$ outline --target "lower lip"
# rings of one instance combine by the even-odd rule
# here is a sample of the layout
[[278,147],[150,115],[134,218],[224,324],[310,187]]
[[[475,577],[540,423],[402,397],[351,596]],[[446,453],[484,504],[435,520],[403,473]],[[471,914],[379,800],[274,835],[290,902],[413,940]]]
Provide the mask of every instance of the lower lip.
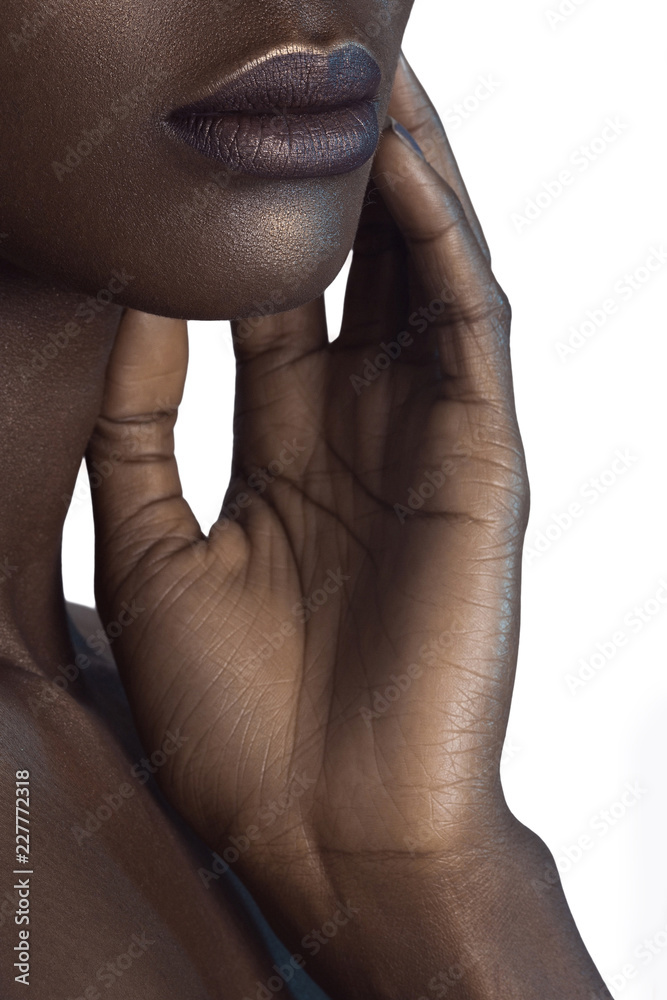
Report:
[[374,155],[380,138],[376,102],[364,100],[345,107],[293,112],[288,109],[278,113],[231,112],[222,114],[201,113],[172,118],[169,126],[183,141],[202,154],[225,164],[229,171],[263,178],[284,179],[323,177],[345,174],[360,168]]

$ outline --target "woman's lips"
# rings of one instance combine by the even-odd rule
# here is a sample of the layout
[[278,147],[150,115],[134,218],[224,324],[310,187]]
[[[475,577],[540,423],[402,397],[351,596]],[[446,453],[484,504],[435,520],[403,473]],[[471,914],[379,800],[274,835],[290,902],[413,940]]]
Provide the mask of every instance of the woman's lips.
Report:
[[327,52],[300,50],[283,51],[253,63],[236,73],[211,95],[174,111],[166,118],[170,129],[181,139],[198,151],[225,164],[229,170],[261,177],[283,179],[330,176],[347,173],[360,167],[374,155],[379,139],[377,99],[382,73],[377,63],[361,45],[347,44]]

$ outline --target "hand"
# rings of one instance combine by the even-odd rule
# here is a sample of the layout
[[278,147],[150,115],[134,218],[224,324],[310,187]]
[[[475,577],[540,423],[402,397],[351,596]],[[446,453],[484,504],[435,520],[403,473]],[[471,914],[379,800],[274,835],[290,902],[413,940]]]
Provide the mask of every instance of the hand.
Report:
[[[115,450],[114,473],[94,493],[98,546],[97,594],[104,616],[111,622],[124,601],[148,610],[116,640],[115,653],[145,741],[158,746],[166,729],[181,729],[189,746],[161,776],[170,795],[213,844],[253,823],[263,804],[277,799],[297,774],[308,784],[290,812],[290,849],[306,845],[350,851],[405,850],[422,818],[429,832],[422,845],[429,852],[451,842],[498,804],[498,762],[508,713],[516,653],[520,554],[528,498],[522,449],[514,412],[509,355],[510,306],[494,278],[477,225],[444,135],[432,144],[430,166],[389,131],[375,162],[376,187],[358,235],[340,339],[329,346],[322,299],[294,311],[237,325],[238,372],[233,477],[220,521],[206,541],[181,494],[171,432],[187,369],[186,323],[127,312],[109,366],[104,407],[88,454],[99,463]],[[418,88],[403,69],[393,103],[409,127],[423,117]]]
[[485,243],[442,127],[407,64],[400,65],[391,109],[426,150],[428,163],[391,129],[383,138],[355,249],[340,337],[329,345],[322,299],[289,313],[256,318],[233,327],[238,361],[233,474],[220,521],[205,539],[182,494],[173,449],[173,427],[188,365],[186,323],[127,311],[110,362],[103,408],[89,451],[90,462],[112,461],[114,471],[94,492],[97,541],[97,595],[103,621],[116,621],[124,604],[144,609],[115,641],[114,651],[145,747],[159,747],[169,729],[187,740],[157,775],[168,797],[219,854],[236,843],[239,872],[278,918],[293,926],[322,914],[341,885],[358,884],[374,858],[454,858],[507,837],[514,824],[501,795],[499,763],[510,704],[517,649],[520,558],[529,502],[524,457],[515,415],[509,353],[510,307],[491,270]]
[[[488,250],[440,121],[406,61],[401,60],[390,109],[420,144],[427,162],[392,130],[385,132],[374,166],[374,184],[359,227],[340,337],[329,345],[322,299],[294,311],[234,324],[238,366],[232,479],[219,521],[205,539],[181,492],[172,432],[187,371],[186,323],[127,311],[110,361],[103,409],[88,453],[91,463],[109,461],[113,472],[93,491],[97,537],[97,597],[105,623],[120,621],[124,604],[136,615],[115,640],[114,651],[145,747],[160,747],[168,729],[185,739],[157,775],[165,791],[193,827],[245,880],[287,944],[308,952],[309,970],[330,993],[351,999],[426,994],[459,1000],[501,995],[509,1000],[609,997],[575,928],[548,849],[509,814],[500,787],[499,764],[510,704],[518,642],[520,562],[528,509],[525,462],[515,414],[509,352],[510,308],[490,269]],[[328,927],[338,936],[310,950],[308,928]],[[330,922],[345,899],[350,927]]]

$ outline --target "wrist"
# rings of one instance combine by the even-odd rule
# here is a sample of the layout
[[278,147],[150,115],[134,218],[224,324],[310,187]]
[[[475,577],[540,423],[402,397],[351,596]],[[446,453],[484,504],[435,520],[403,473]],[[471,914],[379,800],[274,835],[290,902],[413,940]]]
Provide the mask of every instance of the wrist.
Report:
[[[418,1000],[484,1000],[501,996],[506,1000],[563,1000],[611,999],[582,942],[564,896],[552,856],[541,840],[508,815],[503,829],[496,822],[486,838],[436,854],[379,854],[356,856],[332,852],[293,866],[279,906],[269,901],[270,917],[301,965],[332,996],[404,1000],[407,995]],[[315,867],[319,870],[318,892],[312,893],[312,877],[306,899],[304,875]],[[295,921],[293,913],[304,915]]]

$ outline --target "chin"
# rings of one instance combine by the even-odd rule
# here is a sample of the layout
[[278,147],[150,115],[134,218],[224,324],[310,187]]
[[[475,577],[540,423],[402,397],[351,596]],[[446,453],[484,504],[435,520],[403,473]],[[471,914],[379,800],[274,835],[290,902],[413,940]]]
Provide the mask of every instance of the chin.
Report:
[[109,287],[110,275],[123,274],[122,287],[114,289],[113,303],[158,315],[189,320],[228,320],[287,311],[318,297],[337,276],[352,248],[371,165],[350,177],[286,182],[243,183],[197,202],[185,200],[181,190],[173,200],[149,198],[142,203],[126,196],[116,199],[113,230],[103,216],[65,242],[53,247],[45,240],[37,249],[33,243],[17,261],[34,273],[52,278],[71,289],[94,297]]
[[296,264],[285,261],[267,274],[267,258],[248,262],[242,282],[229,282],[220,277],[222,270],[199,267],[189,283],[182,281],[184,274],[180,273],[178,283],[169,288],[163,287],[163,280],[156,282],[153,275],[134,275],[133,287],[117,297],[117,304],[164,317],[203,321],[238,320],[254,316],[274,314],[289,311],[318,298],[334,280],[344,265],[350,246],[337,246],[335,254],[330,252],[326,258],[314,255],[310,258],[306,256]]
[[179,220],[177,254],[141,256],[136,265],[137,278],[128,289],[128,304],[156,314],[196,320],[227,320],[287,311],[318,297],[333,281],[341,269],[354,243],[370,166],[353,177],[248,185],[248,190],[227,191],[227,197],[205,203]]

